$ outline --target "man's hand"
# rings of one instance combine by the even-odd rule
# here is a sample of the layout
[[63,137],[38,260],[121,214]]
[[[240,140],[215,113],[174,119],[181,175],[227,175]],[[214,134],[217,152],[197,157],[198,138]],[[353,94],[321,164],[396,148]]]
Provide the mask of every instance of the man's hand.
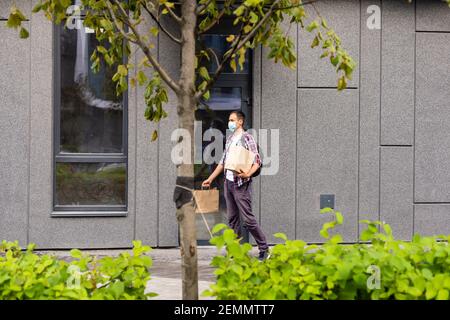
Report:
[[202,182],[202,187],[210,187],[210,186],[212,182],[213,181],[209,178],[207,179]]
[[244,172],[241,168],[240,174],[239,172],[238,176],[243,179],[249,178],[252,176],[248,173],[250,172]]

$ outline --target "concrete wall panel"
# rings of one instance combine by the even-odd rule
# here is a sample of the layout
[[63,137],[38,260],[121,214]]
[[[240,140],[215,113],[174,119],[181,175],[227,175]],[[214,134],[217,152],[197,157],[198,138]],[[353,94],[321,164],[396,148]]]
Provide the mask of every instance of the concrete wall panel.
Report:
[[416,16],[417,22],[416,29],[419,31],[450,31],[450,11],[447,4],[443,1],[439,0],[417,0],[417,11]]
[[335,194],[336,204],[335,209],[342,212],[345,220],[344,225],[337,229],[344,237],[344,241],[357,241],[357,222],[358,158],[358,91],[353,89],[339,92],[333,89],[302,89],[298,91],[297,168],[297,237],[311,242],[323,242],[319,232],[324,222],[330,221],[330,216],[320,214],[320,194]]
[[380,200],[380,219],[391,225],[394,235],[397,239],[410,240],[412,235],[413,225],[413,152],[412,147],[383,147],[381,150],[381,167],[380,177],[381,181]]
[[430,236],[442,234],[445,235],[450,235],[450,204],[434,204],[426,205],[416,204],[414,210],[414,232],[423,236]]
[[414,64],[415,28],[414,5],[402,0],[382,1],[382,65],[381,70],[382,74],[381,97],[381,145],[412,145],[413,141],[414,115]]
[[[151,143],[151,137],[153,130],[157,129],[158,125],[145,119],[144,116],[146,106],[144,98],[145,87],[138,86],[136,90],[136,101],[137,111],[133,120],[136,124],[137,128],[136,155],[136,223],[135,227],[136,238],[151,246],[157,246],[158,242],[158,150],[159,140]],[[140,25],[140,30],[149,29],[153,23],[147,21]],[[141,50],[138,50],[135,57],[138,64],[144,56]],[[146,72],[147,77],[151,78],[153,70],[149,69]],[[157,46],[151,52],[157,55]]]
[[450,153],[450,112],[449,107],[450,93],[448,89],[450,85],[450,66],[448,62],[450,53],[450,34],[440,33],[436,34],[420,33],[417,37],[416,92],[416,127],[415,150],[415,202],[450,202],[450,164],[448,160]]
[[[159,136],[158,155],[159,159],[158,168],[159,171],[158,176],[159,190],[158,199],[159,207],[158,216],[159,214],[158,222],[159,246],[177,246],[179,242],[178,239],[178,223],[176,217],[176,208],[173,199],[173,194],[177,175],[176,168],[171,159],[171,151],[174,144],[170,141],[171,135],[174,129],[178,128],[177,101],[176,95],[169,91],[169,102],[165,107],[168,113],[168,117],[162,120],[159,124]],[[179,46],[171,40],[164,34],[160,32],[158,51],[159,49],[159,59],[162,64],[168,68],[169,74],[178,79],[180,58]]]
[[[314,4],[322,16],[326,19],[330,27],[334,29],[341,39],[344,47],[354,59],[357,63],[359,59],[360,7],[359,1],[347,0],[339,1],[326,0],[322,1],[318,1]],[[299,27],[298,48],[298,87],[337,87],[337,75],[328,58],[318,59],[322,53],[321,49],[317,47],[312,50],[310,46],[314,37],[314,33],[310,33],[304,30]],[[349,87],[358,87],[359,75],[356,69],[353,80],[349,81]],[[311,18],[315,18],[316,14],[311,5],[306,5],[305,8]]]
[[[27,238],[28,188],[29,166],[29,128],[30,106],[30,87],[29,83],[30,73],[30,40],[19,39],[17,31],[6,27],[6,22],[0,22],[0,60],[2,64],[2,69],[0,73],[0,109],[1,113],[0,120],[0,148],[1,152],[0,161],[0,240],[4,239],[10,241],[19,240],[21,245],[26,244]],[[29,28],[29,23],[25,22],[25,27]]]
[[[284,232],[290,238],[295,238],[295,193],[296,183],[295,179],[296,147],[296,119],[297,115],[296,106],[296,75],[294,71],[286,69],[283,65],[274,63],[264,58],[268,53],[265,48],[262,53],[262,71],[263,77],[261,103],[261,128],[268,129],[279,129],[279,172],[275,175],[263,175],[259,177],[261,185],[261,225],[271,243],[280,241],[273,237],[273,233]],[[295,37],[297,33],[295,29],[291,29],[291,36]],[[269,142],[271,141],[269,133]]]
[[359,73],[360,71],[360,118],[359,181],[359,219],[377,220],[379,217],[379,158],[380,114],[380,79],[381,31],[378,29],[371,29],[367,28],[367,20],[371,17],[372,13],[367,13],[367,8],[372,5],[381,6],[381,1],[376,1],[364,0],[361,4],[361,55]]
[[[253,61],[253,107],[253,116],[252,114],[253,128],[256,129],[261,129],[262,103],[261,97],[262,83],[262,49],[263,48],[259,47],[254,50]],[[257,178],[253,180],[252,207],[253,211],[259,223],[261,222],[261,178]],[[250,234],[250,240],[252,244],[257,244],[251,235]]]

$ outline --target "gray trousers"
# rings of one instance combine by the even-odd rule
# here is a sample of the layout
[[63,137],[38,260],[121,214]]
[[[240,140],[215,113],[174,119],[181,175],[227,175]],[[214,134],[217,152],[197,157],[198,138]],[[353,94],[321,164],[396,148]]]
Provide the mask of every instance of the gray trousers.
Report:
[[240,225],[240,218],[242,217],[244,224],[254,238],[260,251],[269,249],[268,248],[266,237],[257,222],[255,216],[252,212],[251,198],[252,186],[252,182],[247,182],[238,188],[238,184],[225,178],[224,187],[224,192],[227,208],[228,222],[230,226],[238,236],[238,238],[242,238],[242,233]]

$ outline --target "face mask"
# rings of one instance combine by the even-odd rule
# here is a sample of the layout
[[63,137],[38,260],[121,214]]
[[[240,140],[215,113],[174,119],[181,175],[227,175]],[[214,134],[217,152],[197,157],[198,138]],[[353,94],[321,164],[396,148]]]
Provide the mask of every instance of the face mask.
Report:
[[232,132],[234,132],[236,129],[236,122],[229,121],[228,124],[228,129]]

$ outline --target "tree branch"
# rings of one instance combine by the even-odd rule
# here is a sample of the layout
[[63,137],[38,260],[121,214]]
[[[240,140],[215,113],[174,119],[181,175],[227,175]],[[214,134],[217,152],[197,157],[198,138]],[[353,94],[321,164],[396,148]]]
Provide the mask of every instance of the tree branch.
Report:
[[211,52],[214,58],[217,65],[218,67],[220,64],[220,62],[217,55],[212,48],[207,48],[206,50]]
[[227,11],[224,9],[223,8],[216,18],[214,18],[208,26],[199,33],[201,34],[207,32],[209,30],[218,23],[225,13]]
[[[282,7],[278,7],[274,9],[274,11],[290,9],[298,7],[301,7],[310,4],[312,4],[319,1],[317,0],[311,0],[311,1],[299,3],[300,4],[290,6]],[[269,6],[264,6],[267,7]]]
[[246,42],[250,40],[261,27],[267,20],[275,9],[275,6],[282,0],[275,0],[268,11],[265,15],[258,23],[246,36],[240,43],[237,48],[238,51],[242,46],[243,46],[247,43]]
[[154,69],[158,72],[161,77],[170,88],[176,93],[180,93],[180,88],[178,84],[174,81],[166,71],[152,55],[149,48],[143,43],[141,38],[134,25],[128,21],[128,15],[121,5],[118,0],[112,0],[118,7],[124,20],[123,20],[129,27],[133,32],[136,38],[135,42],[142,50],[150,62]]
[[224,15],[229,7],[231,7],[235,0],[226,0],[224,4],[224,8],[219,12],[218,16],[213,19],[207,27],[200,32],[198,33],[201,34],[202,34],[206,32],[216,25]]
[[117,17],[114,12],[112,7],[108,0],[106,2],[108,9],[108,11],[111,16],[116,27],[125,39],[133,43],[137,44],[137,42],[136,40],[131,38],[129,34],[126,33],[120,25]]
[[[177,23],[181,25],[182,21],[182,18],[175,13],[171,8],[163,4],[165,9],[167,10],[170,15]],[[157,6],[159,12],[160,5],[159,0],[144,0],[143,3],[144,7],[147,7],[147,4],[152,4],[152,7],[156,9]],[[169,1],[173,4],[181,5],[181,2]],[[157,5],[153,2],[157,2],[158,3]]]
[[199,14],[211,4],[214,0],[208,0],[207,2],[202,5],[199,5],[196,11],[197,15]]
[[177,15],[170,7],[166,6],[165,7],[168,11],[171,17],[179,24],[183,23],[182,22],[182,18]]
[[143,6],[145,10],[157,24],[158,26],[170,39],[179,44],[181,44],[181,39],[180,39],[176,37],[165,28],[161,23],[159,18],[155,16],[147,6],[145,2],[143,5]]
[[[196,100],[198,101],[204,93],[206,93],[215,82],[221,73],[226,64],[229,60],[235,53],[237,50],[237,46],[233,47],[226,53],[229,53],[228,55],[226,54],[224,56],[221,63],[218,66],[214,74],[209,80],[206,85],[204,89],[199,91],[195,96]],[[239,43],[239,41],[242,35],[242,28],[240,33],[234,42],[235,44]]]
[[223,57],[223,59],[212,78],[208,82],[204,89],[197,92],[196,97],[197,100],[201,98],[201,96],[209,90],[212,85],[217,79],[221,73],[226,63],[228,63],[229,59],[251,39],[267,20],[271,15],[275,9],[276,5],[282,0],[275,0],[269,9],[264,16],[252,30],[248,33],[246,35],[242,40],[240,40],[242,33],[242,27],[241,29],[241,33],[233,43],[230,50]]

